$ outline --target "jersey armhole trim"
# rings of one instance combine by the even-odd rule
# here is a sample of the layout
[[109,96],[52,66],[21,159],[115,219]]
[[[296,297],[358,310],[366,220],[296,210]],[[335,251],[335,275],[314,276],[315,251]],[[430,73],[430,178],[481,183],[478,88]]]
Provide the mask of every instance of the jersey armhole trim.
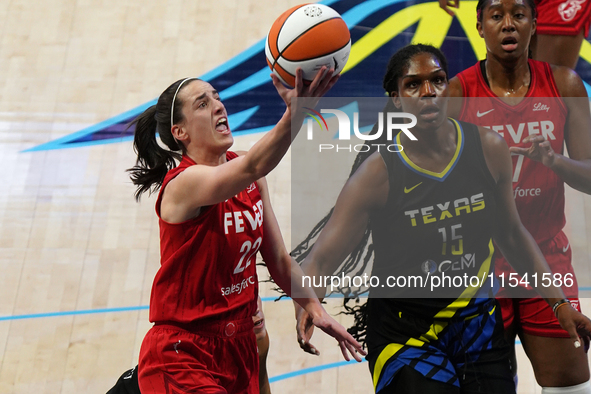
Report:
[[163,194],[165,190],[169,183],[188,168],[188,166],[180,171],[171,178],[166,181],[161,188],[156,202],[155,209],[158,218],[160,222],[165,224],[169,226],[179,226],[190,224],[197,220],[201,221],[204,216],[211,211],[211,208],[215,205],[205,206],[199,207],[198,211],[197,216],[188,219],[182,222],[175,223],[169,222],[163,219],[160,212]]
[[568,114],[568,109],[565,104],[559,91],[552,71],[551,66],[549,63],[544,63],[544,70],[547,79],[550,83],[551,90],[553,91],[561,107],[565,114]]

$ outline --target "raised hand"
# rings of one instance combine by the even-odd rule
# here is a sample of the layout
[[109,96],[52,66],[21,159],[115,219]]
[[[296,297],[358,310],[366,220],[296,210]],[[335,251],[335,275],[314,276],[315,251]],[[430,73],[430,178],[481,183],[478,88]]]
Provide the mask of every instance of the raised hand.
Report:
[[455,14],[451,8],[455,8],[458,9],[460,0],[439,0],[439,4],[440,8],[441,8],[451,16],[454,16]]
[[295,87],[290,89],[284,85],[275,74],[270,74],[274,85],[277,91],[284,101],[287,106],[291,108],[291,99],[298,97],[314,97],[318,99],[326,94],[338,80],[341,74],[333,75],[334,71],[334,68],[328,69],[324,65],[318,72],[312,82],[307,87],[303,82],[303,73],[302,69],[298,67],[296,70]]
[[551,146],[550,142],[540,135],[531,134],[522,141],[525,143],[533,143],[530,147],[526,148],[514,147],[510,147],[509,150],[513,153],[523,155],[535,161],[542,162],[545,166],[550,167],[553,165],[556,157],[555,153]]
[[309,314],[298,304],[294,302],[295,309],[296,315],[296,330],[298,343],[302,349],[306,352],[315,355],[320,355],[320,353],[316,347],[309,342],[313,334],[314,328],[313,320]]

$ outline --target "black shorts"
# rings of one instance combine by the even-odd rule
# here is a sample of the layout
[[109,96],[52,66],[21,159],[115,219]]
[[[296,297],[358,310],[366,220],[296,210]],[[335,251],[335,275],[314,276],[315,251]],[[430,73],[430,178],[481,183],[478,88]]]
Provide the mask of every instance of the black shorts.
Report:
[[140,391],[138,381],[138,368],[137,366],[123,373],[116,383],[115,386],[108,391],[107,394],[141,394]]
[[376,393],[460,393],[464,394],[481,393],[500,394],[515,393],[515,387],[509,362],[509,347],[504,338],[502,315],[497,303],[491,300],[489,309],[481,313],[461,320],[433,321],[430,332],[406,340],[401,343],[391,343],[369,353],[368,359]]

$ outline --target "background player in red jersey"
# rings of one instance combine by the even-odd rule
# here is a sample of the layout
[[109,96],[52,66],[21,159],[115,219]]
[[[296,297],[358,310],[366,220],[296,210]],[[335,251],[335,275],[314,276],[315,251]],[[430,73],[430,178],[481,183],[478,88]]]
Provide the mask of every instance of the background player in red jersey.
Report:
[[[591,1],[587,0],[535,0],[538,12],[536,33],[533,37],[530,45],[534,59],[575,69],[583,40],[588,36],[591,19]],[[454,15],[452,8],[459,8],[460,0],[439,0],[440,7],[450,15]]]
[[[534,1],[508,0],[481,0],[478,4],[478,31],[486,42],[487,58],[461,73],[450,81],[451,95],[457,97],[483,97],[471,100],[466,98],[449,112],[463,120],[492,128],[502,133],[512,153],[523,156],[514,156],[514,190],[517,206],[523,223],[536,239],[552,270],[562,275],[574,274],[568,240],[562,231],[565,222],[564,211],[564,182],[582,192],[591,193],[591,122],[588,103],[587,96],[582,80],[570,69],[528,59],[529,42],[536,29],[536,11]],[[551,310],[541,299],[501,299],[508,340],[514,342],[516,333],[520,335],[525,350],[532,363],[537,381],[543,388],[543,392],[590,393],[589,369],[586,355],[582,348],[574,348],[565,331],[560,328]],[[541,121],[554,125],[551,133],[541,133],[540,129],[524,131],[520,137],[510,132]],[[565,288],[574,305],[578,307],[578,287],[575,280],[573,287]],[[497,256],[497,268],[509,273],[510,268],[502,256]],[[544,111],[532,112],[531,105],[545,100]],[[570,157],[563,155],[563,147],[565,142]],[[507,125],[497,125],[504,115]],[[536,190],[536,193],[521,193],[520,190]]]
[[[252,315],[256,314],[258,286],[254,257],[259,249],[275,282],[290,295],[291,277],[301,275],[301,270],[287,253],[272,209],[264,176],[277,165],[289,147],[292,139],[292,124],[298,131],[305,116],[291,100],[298,97],[320,98],[329,90],[338,78],[323,66],[310,86],[303,86],[301,69],[297,72],[295,89],[287,89],[272,75],[274,85],[287,107],[282,119],[254,145],[250,151],[240,155],[229,151],[233,141],[226,111],[217,91],[207,82],[194,78],[176,81],[161,94],[156,105],[146,110],[136,121],[134,147],[138,155],[137,165],[130,170],[132,180],[137,186],[136,199],[145,191],[160,190],[156,205],[160,228],[161,266],[154,279],[150,304],[150,321],[156,323],[144,337],[139,358],[139,385],[142,393],[253,393],[258,392],[258,360]],[[349,360],[348,351],[360,362],[361,347],[323,308],[311,291],[297,301],[314,316],[314,324],[337,339],[345,358]],[[168,149],[160,147],[156,139],[156,132]]]

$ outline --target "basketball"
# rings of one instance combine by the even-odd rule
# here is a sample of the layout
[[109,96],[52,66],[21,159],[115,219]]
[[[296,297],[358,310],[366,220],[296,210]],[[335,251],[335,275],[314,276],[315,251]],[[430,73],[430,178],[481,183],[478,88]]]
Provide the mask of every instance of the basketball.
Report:
[[293,7],[282,14],[273,24],[267,36],[265,48],[267,62],[272,71],[287,85],[294,87],[295,83],[295,74],[297,67],[302,67],[304,83],[309,84],[322,66],[335,69],[334,76],[342,71],[349,57],[351,42],[348,26],[338,13],[330,7],[320,4],[304,4]]

